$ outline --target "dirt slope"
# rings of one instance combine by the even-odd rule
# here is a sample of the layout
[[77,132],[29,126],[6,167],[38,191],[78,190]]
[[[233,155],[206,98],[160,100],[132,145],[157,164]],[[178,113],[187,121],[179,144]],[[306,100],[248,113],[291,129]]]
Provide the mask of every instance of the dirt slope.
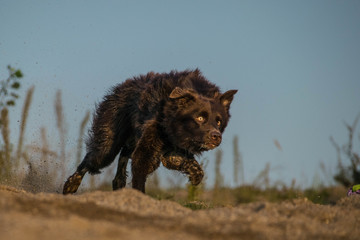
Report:
[[358,239],[360,235],[360,197],[343,198],[336,206],[327,206],[317,205],[303,199],[299,200],[280,203],[257,203],[242,205],[232,208],[221,208],[206,210],[193,211],[173,202],[155,200],[137,191],[130,189],[126,189],[114,192],[95,192],[71,196],[44,193],[36,194],[29,193],[5,186],[0,186],[0,239],[9,239],[13,240],[22,239],[85,239],[89,240],[96,239],[206,239],[346,239]]

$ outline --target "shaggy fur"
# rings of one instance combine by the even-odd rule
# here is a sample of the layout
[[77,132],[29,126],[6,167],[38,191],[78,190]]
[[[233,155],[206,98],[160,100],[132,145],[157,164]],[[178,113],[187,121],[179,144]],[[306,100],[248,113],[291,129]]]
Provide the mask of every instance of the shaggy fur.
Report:
[[63,190],[64,194],[76,192],[84,175],[88,172],[92,174],[98,174],[99,170],[109,165],[120,152],[117,172],[113,182],[113,190],[123,188],[126,184],[126,168],[129,158],[132,160],[132,187],[145,193],[145,184],[147,176],[158,168],[161,162],[166,168],[177,170],[188,175],[191,183],[195,185],[200,183],[204,175],[203,171],[194,156],[218,146],[221,142],[221,136],[230,118],[229,110],[233,97],[237,90],[231,90],[222,94],[217,86],[211,83],[197,69],[193,71],[172,72],[159,74],[153,72],[126,80],[125,82],[114,87],[98,106],[94,118],[87,145],[87,154],[75,173],[67,179]]

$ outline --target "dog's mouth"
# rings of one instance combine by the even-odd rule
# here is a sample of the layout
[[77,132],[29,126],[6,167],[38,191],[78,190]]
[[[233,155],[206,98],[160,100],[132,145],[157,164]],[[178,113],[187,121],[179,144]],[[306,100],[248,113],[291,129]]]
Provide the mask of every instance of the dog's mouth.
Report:
[[202,144],[202,148],[205,150],[211,150],[219,146],[221,144],[217,142],[216,143],[212,142],[210,142]]
[[207,141],[197,141],[193,139],[192,140],[189,144],[185,149],[186,149],[193,153],[200,153],[203,151],[207,151],[212,150],[220,145],[221,141],[211,141],[210,139]]

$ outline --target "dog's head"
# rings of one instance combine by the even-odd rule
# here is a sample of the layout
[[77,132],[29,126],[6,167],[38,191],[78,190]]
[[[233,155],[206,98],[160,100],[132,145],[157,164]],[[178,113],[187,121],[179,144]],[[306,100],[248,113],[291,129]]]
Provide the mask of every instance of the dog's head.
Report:
[[217,93],[211,98],[200,95],[191,89],[183,89],[178,87],[173,90],[169,96],[169,101],[166,105],[165,110],[165,122],[164,127],[170,141],[177,147],[195,154],[202,153],[200,152],[210,150],[220,145],[222,138],[222,134],[228,123],[230,117],[229,110],[233,97],[237,90],[231,90],[224,93],[223,94]]

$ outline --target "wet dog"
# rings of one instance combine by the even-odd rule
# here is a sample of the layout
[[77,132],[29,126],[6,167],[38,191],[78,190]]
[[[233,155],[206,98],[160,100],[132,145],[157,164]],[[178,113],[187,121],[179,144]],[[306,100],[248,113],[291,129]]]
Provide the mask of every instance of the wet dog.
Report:
[[76,192],[84,175],[88,172],[92,174],[100,173],[100,169],[109,165],[119,153],[118,169],[113,182],[113,190],[125,187],[127,175],[126,170],[128,160],[131,159],[132,187],[145,193],[145,184],[147,176],[157,169],[161,162],[166,168],[179,171],[189,176],[190,183],[197,186],[202,180],[204,173],[194,156],[198,155],[205,151],[216,148],[222,142],[222,134],[228,123],[230,117],[229,110],[233,97],[237,90],[230,90],[222,94],[218,87],[209,81],[197,69],[193,71],[172,72],[159,74],[153,72],[126,80],[125,82],[114,87],[98,106],[95,113],[87,144],[87,154],[73,175],[68,178],[63,189],[64,194]]

